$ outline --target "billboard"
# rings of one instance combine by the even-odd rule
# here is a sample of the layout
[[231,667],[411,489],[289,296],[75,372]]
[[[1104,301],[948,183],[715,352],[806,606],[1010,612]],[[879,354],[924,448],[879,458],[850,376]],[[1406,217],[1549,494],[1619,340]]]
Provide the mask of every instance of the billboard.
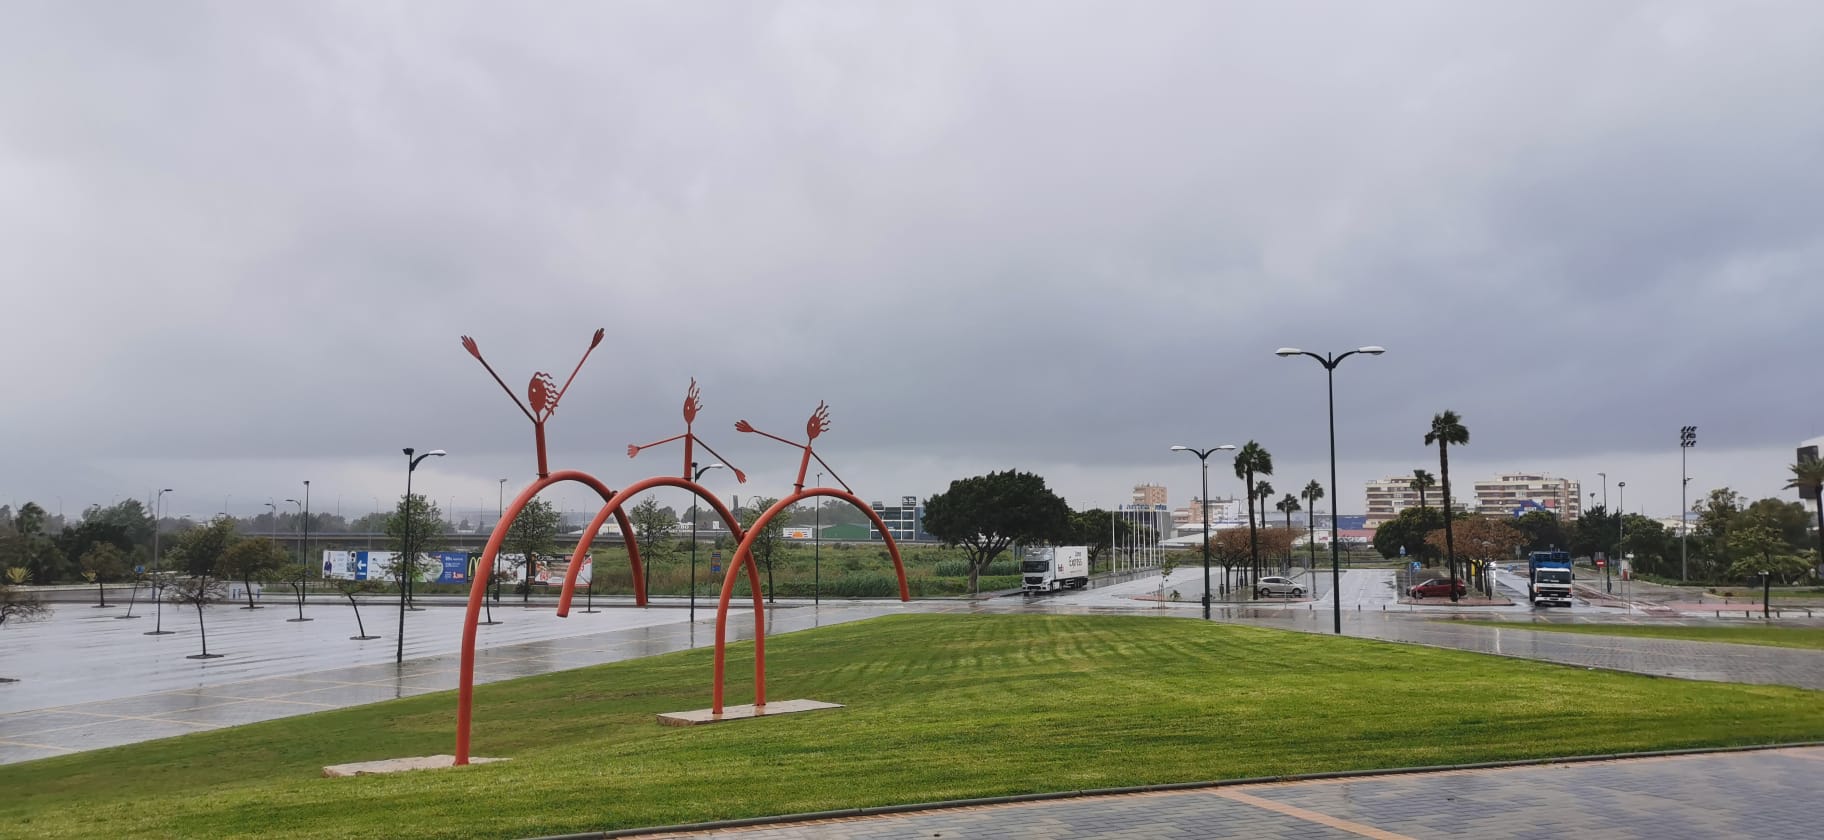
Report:
[[[392,583],[396,581],[393,566],[398,553],[390,551],[326,551],[320,568],[325,579],[370,580]],[[474,574],[471,564],[481,556],[463,552],[428,552],[420,554],[418,582],[462,585],[472,581]],[[566,561],[536,560],[532,569],[534,585],[560,585],[568,567]],[[496,566],[505,583],[513,584],[525,581],[526,571],[519,554],[501,554],[496,557]],[[579,583],[588,583],[592,576],[592,558],[586,558],[579,574]]]

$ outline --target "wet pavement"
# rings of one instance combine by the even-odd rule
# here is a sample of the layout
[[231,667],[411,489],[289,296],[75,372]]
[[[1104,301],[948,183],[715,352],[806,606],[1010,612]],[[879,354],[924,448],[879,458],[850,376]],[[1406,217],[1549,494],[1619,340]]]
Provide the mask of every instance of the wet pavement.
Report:
[[657,837],[727,837],[745,840],[869,840],[910,837],[1003,840],[1034,838],[1195,838],[1250,840],[1254,838],[1377,838],[1387,840],[1442,838],[1554,838],[1671,840],[1750,837],[1801,840],[1821,836],[1816,806],[1824,764],[1824,747],[1797,748],[1229,786],[937,810],[697,833],[654,832]]
[[[396,603],[374,600],[361,611],[370,640],[353,642],[357,622],[346,604],[314,603],[306,607],[307,622],[291,622],[297,612],[278,604],[253,612],[222,604],[207,611],[209,649],[222,659],[190,660],[200,647],[195,611],[164,607],[163,619],[115,620],[121,610],[60,603],[50,620],[6,627],[7,645],[0,648],[0,675],[22,679],[0,685],[0,764],[455,688],[462,610],[453,602],[406,614],[405,664],[393,664],[399,616]],[[1824,690],[1824,651],[1623,637],[1590,636],[1468,625],[1452,619],[1560,622],[1623,621],[1665,623],[1642,610],[1619,611],[1581,603],[1576,608],[1537,611],[1526,605],[1473,607],[1398,604],[1396,575],[1389,570],[1352,570],[1341,573],[1344,634],[1576,665],[1701,680],[1789,685]],[[509,601],[493,612],[502,624],[479,628],[478,683],[648,656],[713,643],[713,609],[699,603],[695,625],[681,603],[639,609],[624,599],[597,599],[597,611],[559,619],[548,605],[524,609]],[[1078,592],[972,601],[834,602],[821,607],[785,600],[770,611],[769,634],[905,612],[1051,612],[1195,617],[1200,614],[1201,568],[1175,572],[1166,591],[1179,590],[1180,601],[1138,600],[1162,591],[1157,574]],[[1215,619],[1329,635],[1333,626],[1328,570],[1318,569],[1319,598],[1252,600],[1234,592],[1213,607]],[[1824,626],[1820,620],[1784,619],[1782,625]],[[158,622],[173,635],[144,636]],[[738,619],[731,624],[734,639],[748,632]],[[1675,623],[1716,624],[1688,616]]]
[[[224,605],[206,611],[209,649],[223,658],[197,661],[186,657],[201,650],[194,611],[167,610],[161,624],[174,635],[146,636],[156,619],[114,620],[113,611],[61,604],[49,620],[10,627],[0,673],[22,679],[0,685],[0,764],[16,762],[457,688],[463,609],[452,604],[406,613],[406,662],[394,664],[399,613],[395,602],[392,610],[364,609],[367,632],[381,638],[355,642],[356,622],[348,608],[306,607],[310,622],[286,621],[297,614],[276,608],[248,611]],[[694,625],[683,608],[616,606],[598,598],[596,614],[574,607],[571,618],[559,619],[551,608],[504,607],[493,612],[503,624],[480,627],[476,668],[477,684],[642,657],[714,644],[714,610],[699,607]],[[905,605],[883,603],[769,610],[768,635],[907,611]],[[731,615],[730,639],[752,638],[751,623],[740,621],[745,611]]]

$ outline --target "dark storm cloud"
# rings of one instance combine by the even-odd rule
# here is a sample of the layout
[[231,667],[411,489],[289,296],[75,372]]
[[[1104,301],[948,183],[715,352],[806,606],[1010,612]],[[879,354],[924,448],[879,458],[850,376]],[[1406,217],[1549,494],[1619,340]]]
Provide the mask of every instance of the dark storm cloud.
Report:
[[517,392],[535,369],[565,377],[596,326],[609,336],[553,420],[553,453],[624,479],[672,464],[670,451],[628,464],[620,447],[676,433],[685,382],[703,383],[712,444],[776,487],[789,478],[790,453],[732,433],[734,418],[794,434],[820,398],[832,404],[836,427],[820,444],[879,495],[933,492],[958,472],[1016,465],[1054,475],[1074,501],[1112,503],[1126,484],[1184,472],[1165,445],[1259,439],[1302,476],[1326,457],[1322,370],[1271,351],[1387,345],[1387,356],[1347,362],[1336,380],[1345,491],[1377,472],[1428,464],[1420,438],[1433,412],[1454,407],[1472,423],[1465,470],[1564,469],[1666,448],[1676,426],[1698,422],[1708,445],[1771,454],[1818,430],[1808,347],[1824,261],[1824,114],[1810,102],[1824,71],[1824,15],[1808,4],[1255,4],[546,4],[514,11],[490,4],[55,4],[15,5],[0,32],[0,263],[15,316],[0,344],[12,361],[4,494],[132,495],[187,468],[193,485],[273,484],[304,472],[338,475],[352,495],[389,494],[401,442],[462,452],[440,467],[470,496],[529,470],[529,426],[456,341],[470,333]]

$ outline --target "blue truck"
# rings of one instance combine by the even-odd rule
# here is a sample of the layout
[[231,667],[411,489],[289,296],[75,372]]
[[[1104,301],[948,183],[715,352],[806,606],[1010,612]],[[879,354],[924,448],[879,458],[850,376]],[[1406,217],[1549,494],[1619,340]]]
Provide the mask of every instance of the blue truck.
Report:
[[1535,607],[1559,605],[1569,607],[1573,605],[1572,590],[1574,578],[1571,555],[1567,551],[1553,550],[1533,552],[1529,555],[1529,577],[1528,589],[1529,599]]

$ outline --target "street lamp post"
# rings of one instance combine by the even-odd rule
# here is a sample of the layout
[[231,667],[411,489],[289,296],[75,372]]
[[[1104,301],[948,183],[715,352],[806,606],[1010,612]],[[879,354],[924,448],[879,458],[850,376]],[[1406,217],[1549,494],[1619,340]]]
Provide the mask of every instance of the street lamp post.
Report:
[[1236,447],[1230,443],[1209,449],[1200,450],[1180,445],[1171,446],[1171,451],[1181,451],[1194,453],[1200,460],[1202,480],[1202,491],[1201,502],[1204,507],[1202,512],[1203,528],[1203,556],[1204,590],[1202,602],[1204,620],[1209,620],[1212,616],[1212,599],[1210,577],[1210,540],[1208,510],[1207,457],[1219,451],[1233,451]]
[[1681,428],[1680,442],[1681,452],[1681,500],[1680,523],[1681,567],[1681,582],[1688,579],[1688,567],[1686,541],[1688,522],[1688,501],[1687,492],[1689,479],[1686,464],[1686,452],[1695,446],[1696,434],[1696,426],[1686,426]]
[[162,515],[162,498],[165,493],[174,491],[170,488],[164,488],[159,491],[155,500],[154,519],[153,585],[152,591],[155,602],[155,631],[148,631],[143,635],[169,635],[175,631],[162,631],[162,580],[159,550],[159,526]]
[[308,545],[310,522],[310,480],[304,480],[303,524],[300,551],[300,563],[309,565]]
[[[303,609],[305,598],[304,585],[305,581],[301,577],[296,582],[296,596],[299,615],[296,619],[287,619],[291,623],[311,621],[303,615]],[[295,499],[288,499],[283,500],[297,506],[298,516],[301,524],[304,517],[305,503]],[[303,549],[300,541],[300,573],[302,576]],[[276,535],[276,522],[275,520],[274,531]]]
[[405,498],[402,546],[401,556],[397,564],[401,577],[399,628],[396,650],[396,664],[402,664],[405,615],[407,610],[409,583],[414,571],[414,556],[412,552],[413,511],[412,476],[420,462],[431,456],[446,456],[446,452],[438,448],[414,457],[414,448],[406,447],[403,452],[408,461],[408,471],[407,492]]
[[[1276,350],[1276,355],[1283,357],[1303,355],[1316,359],[1326,370],[1328,388],[1331,488],[1333,492],[1338,492],[1335,440],[1334,387],[1334,369],[1345,359],[1354,354],[1381,355],[1386,351],[1383,347],[1371,345],[1337,355],[1326,354],[1322,355],[1296,348],[1283,347]],[[1340,601],[1340,541],[1339,532],[1340,498],[1332,498],[1332,590],[1334,633],[1341,634]]]
[[[497,513],[496,528],[500,527],[501,521],[504,517],[504,486],[508,479],[502,478],[497,481]],[[498,572],[498,551],[490,569],[490,577],[494,587],[493,600],[497,604],[500,600],[500,582]]]
[[[691,550],[691,565],[689,591],[689,620],[694,624],[694,615],[697,575],[696,556],[697,552],[698,518],[700,500],[693,495],[693,499],[691,511],[692,525]],[[698,482],[705,473],[711,470],[725,468],[723,463],[715,463],[699,468],[694,460],[691,464],[693,482]]]
[[1617,514],[1617,538],[1616,551],[1617,555],[1623,555],[1625,539],[1625,522],[1623,517],[1625,513],[1625,481],[1617,481],[1618,493],[1618,510],[1623,512]]
[[[819,496],[814,510],[814,606],[820,606],[820,540],[821,536],[820,519],[822,502]],[[822,472],[817,472],[817,486],[822,487]]]

